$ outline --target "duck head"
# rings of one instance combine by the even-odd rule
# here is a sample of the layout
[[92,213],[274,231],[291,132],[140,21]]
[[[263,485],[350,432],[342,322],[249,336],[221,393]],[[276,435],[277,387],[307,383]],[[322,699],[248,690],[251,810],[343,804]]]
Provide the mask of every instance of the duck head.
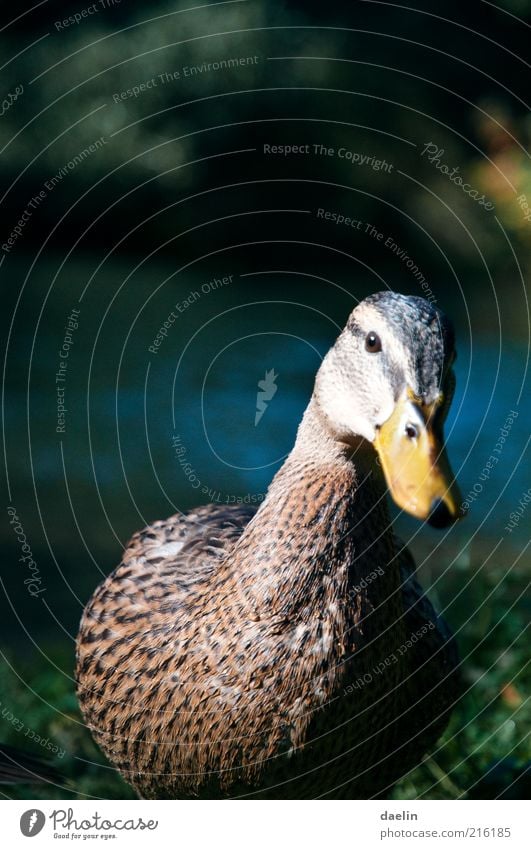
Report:
[[445,527],[459,517],[460,495],[444,450],[443,425],[456,386],[452,366],[455,356],[453,327],[442,312],[425,299],[386,291],[368,297],[353,310],[345,328],[323,361],[316,377],[314,399],[330,433],[334,439],[355,447],[365,440],[374,447],[391,496],[400,508],[436,527]]

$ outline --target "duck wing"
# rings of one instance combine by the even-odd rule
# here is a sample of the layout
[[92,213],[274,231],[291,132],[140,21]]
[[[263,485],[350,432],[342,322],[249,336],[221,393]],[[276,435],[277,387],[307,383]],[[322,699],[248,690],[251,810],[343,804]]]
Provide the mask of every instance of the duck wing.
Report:
[[251,505],[229,505],[207,504],[185,514],[177,513],[164,520],[157,521],[134,534],[124,552],[122,562],[124,569],[140,567],[142,571],[135,577],[148,583],[152,575],[151,567],[156,569],[161,581],[166,577],[180,590],[188,590],[207,579],[219,561],[235,543],[258,509]]

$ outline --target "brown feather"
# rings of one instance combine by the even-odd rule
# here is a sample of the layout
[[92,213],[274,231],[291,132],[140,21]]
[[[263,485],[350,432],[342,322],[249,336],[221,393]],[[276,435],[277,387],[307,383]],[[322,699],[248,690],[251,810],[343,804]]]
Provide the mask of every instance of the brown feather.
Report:
[[[393,538],[372,448],[355,451],[330,439],[313,401],[303,420],[295,448],[274,479],[260,509],[211,505],[152,524],[132,538],[120,565],[99,587],[84,612],[79,634],[77,671],[79,700],[88,726],[102,749],[143,798],[209,797],[250,795],[259,798],[368,798],[388,792],[396,780],[416,765],[443,730],[458,692],[455,651],[450,636],[414,578],[411,557]],[[421,636],[407,648],[407,640],[424,628]]]

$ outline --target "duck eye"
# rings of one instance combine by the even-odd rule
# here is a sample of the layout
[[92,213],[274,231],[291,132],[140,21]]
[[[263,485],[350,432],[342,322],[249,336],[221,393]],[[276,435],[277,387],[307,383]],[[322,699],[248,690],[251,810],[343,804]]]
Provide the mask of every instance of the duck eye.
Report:
[[382,349],[380,337],[374,332],[369,332],[366,337],[365,342],[365,348],[368,352],[373,353],[380,352]]

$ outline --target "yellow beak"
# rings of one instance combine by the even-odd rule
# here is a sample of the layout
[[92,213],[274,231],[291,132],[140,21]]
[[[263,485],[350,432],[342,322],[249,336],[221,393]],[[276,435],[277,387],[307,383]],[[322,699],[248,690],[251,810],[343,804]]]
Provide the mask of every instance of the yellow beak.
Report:
[[423,404],[408,388],[397,403],[391,417],[378,429],[374,442],[391,495],[398,506],[412,515],[437,527],[445,527],[460,517],[459,507],[461,497],[447,458],[442,439],[442,429],[435,429],[436,411],[442,402],[442,397],[429,406]]

